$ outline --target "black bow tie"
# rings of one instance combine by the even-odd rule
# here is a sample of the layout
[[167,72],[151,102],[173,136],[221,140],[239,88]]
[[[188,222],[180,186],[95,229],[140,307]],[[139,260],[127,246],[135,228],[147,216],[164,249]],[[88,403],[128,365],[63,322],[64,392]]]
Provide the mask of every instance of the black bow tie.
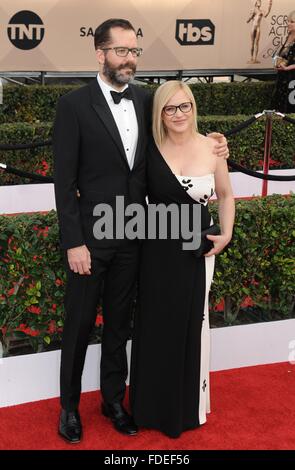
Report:
[[132,100],[132,96],[130,90],[130,88],[128,87],[122,92],[120,92],[110,91],[112,97],[115,104],[119,104],[122,98],[123,98],[127,99]]

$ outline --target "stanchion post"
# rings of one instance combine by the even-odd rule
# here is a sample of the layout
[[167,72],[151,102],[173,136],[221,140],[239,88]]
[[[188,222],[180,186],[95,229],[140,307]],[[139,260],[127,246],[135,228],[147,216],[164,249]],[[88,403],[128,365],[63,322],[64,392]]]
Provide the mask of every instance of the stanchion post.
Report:
[[[270,111],[266,110],[265,112],[266,116],[265,135],[264,150],[263,175],[268,175],[269,173],[269,167],[271,154],[272,134],[272,120],[273,112],[275,111]],[[262,187],[262,197],[263,197],[267,196],[268,192],[268,182],[267,180],[263,180]]]

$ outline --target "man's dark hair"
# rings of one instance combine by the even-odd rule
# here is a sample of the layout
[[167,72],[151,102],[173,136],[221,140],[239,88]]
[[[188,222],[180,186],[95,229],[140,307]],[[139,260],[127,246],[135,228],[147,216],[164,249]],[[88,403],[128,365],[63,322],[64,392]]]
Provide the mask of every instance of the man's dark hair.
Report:
[[112,18],[107,20],[98,26],[95,31],[94,40],[95,50],[99,48],[104,47],[111,41],[111,36],[110,32],[111,28],[117,27],[121,28],[125,30],[132,30],[136,33],[135,29],[132,25],[128,20],[120,19],[116,19]]

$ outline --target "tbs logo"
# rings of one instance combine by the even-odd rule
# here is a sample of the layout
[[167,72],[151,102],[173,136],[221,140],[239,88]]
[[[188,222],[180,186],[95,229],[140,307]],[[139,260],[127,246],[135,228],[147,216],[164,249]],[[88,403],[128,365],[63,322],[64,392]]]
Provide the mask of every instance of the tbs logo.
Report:
[[209,19],[193,20],[186,20],[182,19],[176,21],[176,34],[175,39],[182,45],[214,45],[215,30],[215,26]]

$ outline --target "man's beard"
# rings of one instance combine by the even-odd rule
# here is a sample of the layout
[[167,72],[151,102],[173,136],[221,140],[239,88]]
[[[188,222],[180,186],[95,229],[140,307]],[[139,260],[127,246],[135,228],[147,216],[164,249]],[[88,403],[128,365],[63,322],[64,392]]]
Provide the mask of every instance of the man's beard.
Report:
[[[109,80],[112,84],[120,86],[129,83],[133,78],[136,72],[136,67],[133,63],[129,63],[129,62],[116,68],[112,66],[108,60],[106,59],[104,64],[103,73]],[[129,68],[133,71],[130,74],[126,75],[122,73],[121,74],[121,69],[125,69],[123,68]]]

